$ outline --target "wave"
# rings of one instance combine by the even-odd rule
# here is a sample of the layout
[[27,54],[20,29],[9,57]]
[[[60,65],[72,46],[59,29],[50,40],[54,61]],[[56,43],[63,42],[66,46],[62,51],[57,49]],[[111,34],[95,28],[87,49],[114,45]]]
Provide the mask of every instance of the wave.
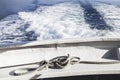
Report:
[[114,5],[102,3],[96,3],[95,7],[97,10],[103,17],[107,24],[108,25],[113,27],[113,31],[109,31],[106,35],[107,36],[116,37],[120,37],[120,7]]
[[[103,18],[107,25],[112,27],[113,29],[112,31],[108,29],[104,29],[100,30],[96,28],[91,29],[91,24],[87,22],[86,23],[85,16],[84,6],[83,8],[80,3],[75,1],[65,1],[67,2],[63,2],[57,3],[53,5],[45,5],[37,4],[37,6],[36,10],[28,12],[18,12],[18,14],[14,15],[10,15],[0,21],[0,43],[4,44],[15,43],[25,43],[30,41],[39,40],[61,39],[70,38],[80,38],[99,37],[119,37],[120,31],[119,26],[119,22],[120,22],[118,18],[120,14],[119,13],[120,8],[115,6],[115,5],[106,4],[98,2],[94,3],[91,3],[93,7],[94,8],[98,11]],[[112,13],[109,13],[110,12]],[[89,13],[88,14],[89,16]]]
[[[81,7],[79,3],[70,3],[66,2],[68,3],[63,3],[52,6],[40,6],[36,11],[32,12],[22,12],[18,14],[22,17],[20,18],[24,19],[27,22],[31,22],[31,26],[26,30],[30,31],[28,30],[33,30],[35,31],[37,35],[39,35],[37,39],[40,40],[52,39],[75,38],[93,37],[97,37],[103,35],[107,31],[100,31],[96,29],[90,29],[90,25],[89,24],[85,22],[84,15],[84,11],[82,7]],[[98,33],[99,31],[99,35]]]

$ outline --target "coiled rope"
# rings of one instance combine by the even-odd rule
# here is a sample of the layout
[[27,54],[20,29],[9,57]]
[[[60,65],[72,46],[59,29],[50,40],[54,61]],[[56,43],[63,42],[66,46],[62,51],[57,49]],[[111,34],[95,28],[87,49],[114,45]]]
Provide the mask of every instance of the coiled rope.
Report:
[[119,63],[119,61],[114,62],[116,61],[110,62],[100,62],[86,61],[80,61],[80,58],[78,57],[70,57],[69,53],[67,56],[62,56],[56,57],[48,61],[44,60],[38,63],[35,63],[39,66],[38,67],[28,68],[30,67],[26,68],[21,68],[11,71],[10,74],[14,76],[19,76],[34,72],[39,71],[40,71],[46,68],[55,69],[62,69],[68,65],[69,64],[73,65],[77,63],[93,64],[110,64]]
[[62,56],[56,57],[48,61],[44,60],[38,63],[40,64],[37,65],[40,65],[36,68],[20,68],[16,70],[14,70],[11,72],[10,73],[11,75],[18,76],[24,75],[32,72],[39,71],[47,67],[53,69],[63,69],[68,63],[73,64],[74,64],[80,61],[80,58],[78,57],[72,57],[71,59],[69,54],[66,56]]

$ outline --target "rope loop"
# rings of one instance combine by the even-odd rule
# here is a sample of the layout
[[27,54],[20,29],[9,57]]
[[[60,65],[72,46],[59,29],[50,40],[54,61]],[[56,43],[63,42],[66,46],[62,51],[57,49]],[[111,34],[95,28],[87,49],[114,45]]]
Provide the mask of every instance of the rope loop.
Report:
[[34,67],[32,68],[27,67],[29,68],[20,68],[16,70],[11,71],[10,74],[15,76],[19,76],[27,74],[33,72],[42,70],[47,67],[53,69],[62,69],[67,66],[68,62],[69,63],[72,65],[76,63],[80,62],[80,58],[78,57],[72,57],[71,59],[69,54],[66,56],[59,56],[52,59],[48,61],[44,60],[36,64],[38,65],[39,65],[39,66],[35,68]]

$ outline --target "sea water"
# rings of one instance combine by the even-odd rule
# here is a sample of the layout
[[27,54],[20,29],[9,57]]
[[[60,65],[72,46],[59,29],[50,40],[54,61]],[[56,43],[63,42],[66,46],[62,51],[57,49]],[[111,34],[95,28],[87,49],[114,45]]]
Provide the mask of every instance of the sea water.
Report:
[[[32,41],[41,40],[63,39],[74,38],[82,38],[101,37],[120,37],[120,6],[116,2],[120,0],[111,0],[111,2],[106,0],[57,0],[59,1],[53,0],[33,0],[31,4],[33,5],[28,5],[27,2],[23,2],[27,4],[24,4],[29,6],[20,8],[15,8],[14,11],[16,13],[11,13],[7,15],[3,15],[6,17],[0,19],[0,46],[5,46],[17,44],[24,44]],[[13,9],[14,5],[12,8]],[[11,11],[6,11],[9,12]]]

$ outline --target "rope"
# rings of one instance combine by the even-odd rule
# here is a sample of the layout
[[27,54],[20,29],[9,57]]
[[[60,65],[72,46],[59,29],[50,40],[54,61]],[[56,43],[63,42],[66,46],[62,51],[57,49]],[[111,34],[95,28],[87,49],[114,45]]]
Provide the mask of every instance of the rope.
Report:
[[11,71],[10,74],[15,76],[19,76],[23,75],[37,71],[43,70],[43,69],[47,67],[53,69],[62,69],[68,64],[69,60],[69,54],[66,56],[62,56],[56,57],[48,61],[44,60],[37,64],[40,66],[36,68],[20,68],[16,70]]
[[116,61],[110,62],[104,62],[90,61],[80,61],[80,58],[78,57],[71,57],[71,59],[69,54],[66,56],[62,56],[56,57],[48,61],[44,60],[36,64],[39,66],[35,68],[28,68],[30,67],[26,68],[20,68],[16,70],[11,71],[10,74],[14,76],[19,76],[34,72],[39,71],[40,71],[46,68],[55,69],[62,69],[68,65],[69,64],[73,65],[77,63],[92,64],[110,64],[119,63],[119,61],[114,62]]

